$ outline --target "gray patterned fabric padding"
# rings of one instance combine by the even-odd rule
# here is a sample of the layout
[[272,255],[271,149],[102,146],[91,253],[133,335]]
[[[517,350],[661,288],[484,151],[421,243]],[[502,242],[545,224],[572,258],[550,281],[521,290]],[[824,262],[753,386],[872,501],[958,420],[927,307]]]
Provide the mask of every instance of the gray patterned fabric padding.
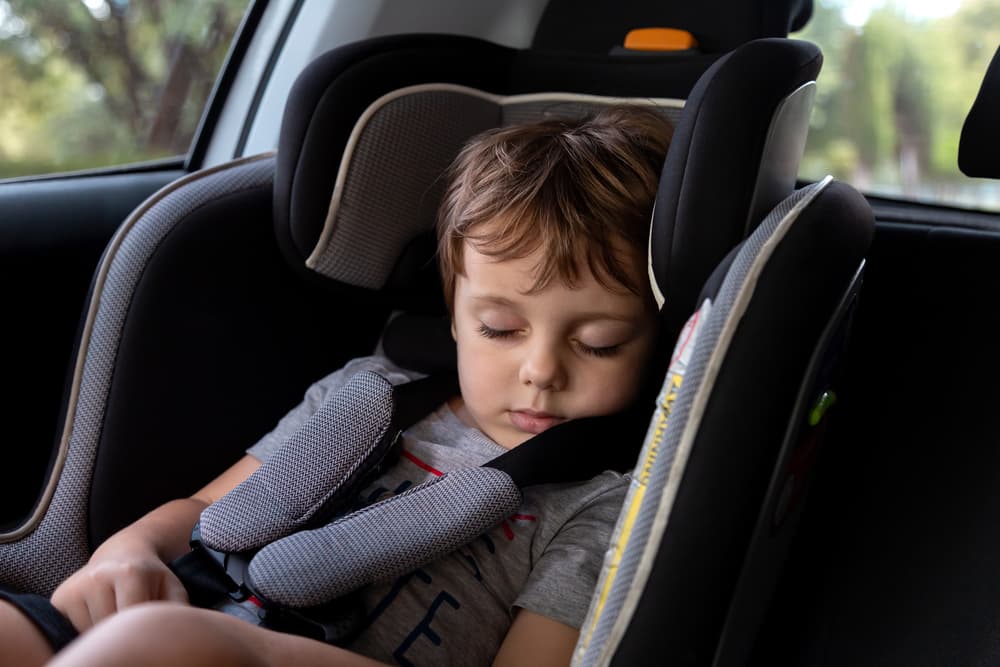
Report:
[[443,186],[442,175],[467,138],[500,123],[499,109],[495,102],[450,91],[432,91],[427,93],[400,96],[385,104],[362,125],[360,121],[349,167],[341,166],[338,184],[344,183],[339,193],[335,188],[334,199],[340,202],[328,215],[327,227],[330,233],[325,248],[315,250],[306,265],[322,274],[341,281],[373,289],[382,287],[406,243],[432,225]]
[[[471,541],[516,511],[523,499],[518,487],[506,473],[489,467],[478,467],[455,470],[346,516],[320,529],[300,532],[277,541],[258,552],[248,567],[250,587],[267,599],[293,608],[309,607],[325,603],[375,581],[385,581],[404,574]],[[413,525],[421,525],[421,530],[414,534]]]
[[[467,139],[490,128],[554,116],[576,116],[625,99],[553,94],[502,98],[471,89],[445,84],[433,84],[402,89],[378,101],[360,118],[342,160],[324,230],[306,265],[320,274],[342,282],[371,289],[383,287],[405,245],[432,227],[443,191],[445,172]],[[680,113],[680,103],[661,101],[654,107],[675,122]],[[637,104],[654,104],[653,100],[629,100]]]
[[384,439],[392,423],[394,411],[393,389],[388,380],[371,371],[364,371],[352,377],[349,382],[326,398],[318,410],[298,429],[248,478],[202,512],[200,519],[201,539],[209,548],[224,552],[240,552],[261,547],[302,528],[359,468]]
[[[664,532],[668,529],[673,500],[684,471],[691,445],[699,428],[702,411],[711,393],[717,371],[726,353],[732,336],[755,289],[757,276],[775,247],[795,222],[800,212],[829,182],[829,178],[799,190],[780,203],[744,243],[727,274],[696,342],[682,385],[670,410],[670,417],[665,431],[658,433],[656,427],[663,397],[671,389],[665,385],[639,461],[651,461],[645,476],[648,481],[640,493],[633,484],[624,504],[611,549],[580,636],[573,662],[575,666],[605,665],[610,661],[646,584],[652,563]],[[616,550],[619,557],[615,567],[609,567]],[[626,523],[631,524],[627,531],[621,530]]]
[[0,584],[48,596],[62,580],[85,563],[89,555],[87,544],[87,507],[91,478],[119,341],[134,290],[148,261],[162,240],[192,212],[225,194],[273,187],[274,157],[265,156],[246,159],[194,174],[169,185],[142,204],[119,229],[103,259],[94,288],[94,296],[83,335],[67,417],[68,430],[64,433],[50,487],[36,513],[45,513],[15,533],[0,537]]

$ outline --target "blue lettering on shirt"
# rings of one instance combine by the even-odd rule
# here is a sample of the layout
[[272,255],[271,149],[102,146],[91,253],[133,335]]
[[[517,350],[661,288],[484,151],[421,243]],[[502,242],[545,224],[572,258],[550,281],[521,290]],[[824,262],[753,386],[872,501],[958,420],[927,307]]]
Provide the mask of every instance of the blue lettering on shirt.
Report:
[[440,646],[441,638],[430,625],[442,604],[446,602],[454,609],[459,609],[460,605],[456,599],[445,591],[441,591],[432,602],[427,613],[421,621],[393,653],[394,659],[405,667],[412,667],[412,663],[404,655],[420,636],[425,636],[436,646]]
[[390,590],[386,595],[372,610],[366,620],[366,627],[374,623],[377,619],[391,604],[402,590],[407,586],[411,579],[415,577],[422,581],[426,584],[430,584],[432,580],[431,576],[424,570],[418,569],[397,579]]
[[[420,637],[427,637],[434,646],[441,646],[442,638],[431,625],[444,603],[457,611],[462,605],[450,592],[441,590],[432,601],[425,615],[392,653],[394,660],[405,667],[414,665],[405,655]],[[387,593],[371,610],[366,619],[365,628],[370,627],[383,615],[406,587],[415,579],[426,585],[432,584],[432,577],[424,570],[420,568],[398,578]],[[401,482],[391,493],[385,487],[379,486],[373,489],[365,496],[358,497],[361,505],[369,505],[382,499],[387,495],[398,495],[410,488],[414,484],[409,480]],[[470,566],[470,572],[477,581],[482,582],[484,578],[478,562],[471,551],[461,550],[460,554]],[[478,538],[489,554],[496,555],[497,547],[489,532],[481,534]]]

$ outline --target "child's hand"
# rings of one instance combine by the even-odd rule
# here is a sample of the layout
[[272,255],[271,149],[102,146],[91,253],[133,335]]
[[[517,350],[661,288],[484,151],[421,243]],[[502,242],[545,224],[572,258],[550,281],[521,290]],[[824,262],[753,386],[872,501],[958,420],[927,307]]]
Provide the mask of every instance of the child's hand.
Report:
[[154,600],[188,603],[187,591],[166,564],[189,550],[191,531],[205,507],[219,498],[251,474],[261,463],[247,454],[192,497],[174,500],[160,506],[112,536],[95,551],[87,564],[61,584],[50,600],[81,631],[86,630],[100,620],[127,606]]
[[111,539],[97,550],[86,565],[61,584],[53,594],[51,601],[82,633],[100,620],[125,607],[147,601],[162,600],[186,603],[188,599],[186,591],[181,583],[158,556],[153,548],[140,540],[130,539],[123,535],[117,539]]

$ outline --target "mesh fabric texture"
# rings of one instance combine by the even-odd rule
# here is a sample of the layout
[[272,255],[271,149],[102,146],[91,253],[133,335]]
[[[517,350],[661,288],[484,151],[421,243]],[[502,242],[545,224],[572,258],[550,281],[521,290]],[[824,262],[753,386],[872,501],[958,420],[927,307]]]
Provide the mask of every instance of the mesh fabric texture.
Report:
[[320,529],[300,532],[273,543],[261,550],[251,561],[248,571],[250,587],[268,600],[295,608],[311,607],[325,603],[375,581],[385,581],[409,572],[468,543],[517,510],[523,500],[520,491],[507,473],[488,467],[455,470],[346,516]]
[[[616,102],[621,98],[566,99],[571,96],[554,94],[551,99],[533,97],[530,101],[505,103],[502,98],[443,84],[439,87],[420,85],[370,109],[371,113],[360,118],[351,143],[346,149],[324,231],[306,265],[327,277],[358,286],[374,289],[383,287],[406,244],[426,230],[432,229],[444,187],[446,170],[467,140],[490,128],[553,117],[580,116]],[[652,106],[676,124],[682,108]]]
[[345,483],[351,480],[388,433],[394,414],[393,386],[385,378],[371,371],[364,371],[354,376],[340,389],[328,396],[316,412],[297,430],[248,478],[202,512],[200,522],[202,541],[211,548],[227,552],[239,552],[261,547],[302,528]]
[[382,287],[405,245],[421,232],[431,228],[443,190],[445,171],[468,137],[499,124],[499,109],[494,102],[449,91],[433,91],[419,94],[401,96],[382,106],[360,130],[343,182],[339,203],[326,224],[334,228],[328,244],[311,267],[325,276],[359,286],[376,289]]

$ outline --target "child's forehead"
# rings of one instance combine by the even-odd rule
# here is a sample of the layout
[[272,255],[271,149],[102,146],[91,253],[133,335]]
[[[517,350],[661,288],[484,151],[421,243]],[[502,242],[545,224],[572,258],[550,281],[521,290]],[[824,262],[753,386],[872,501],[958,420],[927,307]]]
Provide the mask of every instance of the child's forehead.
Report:
[[[463,245],[463,261],[465,277],[485,288],[502,287],[521,295],[532,295],[552,286],[573,290],[595,282],[604,291],[616,296],[629,297],[634,296],[633,291],[588,259],[587,252],[595,250],[581,245],[580,252],[576,253],[571,266],[562,266],[550,249],[538,242],[530,251],[517,253],[498,253],[488,245],[466,239]],[[633,278],[645,280],[645,270],[637,265],[637,253],[622,243],[616,252]]]
[[500,261],[508,259],[538,255],[537,263],[541,266],[569,261],[586,265],[590,256],[603,253],[609,248],[620,261],[629,262],[634,259],[645,261],[646,253],[645,248],[638,248],[628,241],[624,233],[612,233],[605,239],[592,238],[585,234],[563,230],[559,233],[552,233],[550,225],[535,224],[531,221],[510,222],[502,216],[470,226],[463,235],[463,250],[469,249]]

